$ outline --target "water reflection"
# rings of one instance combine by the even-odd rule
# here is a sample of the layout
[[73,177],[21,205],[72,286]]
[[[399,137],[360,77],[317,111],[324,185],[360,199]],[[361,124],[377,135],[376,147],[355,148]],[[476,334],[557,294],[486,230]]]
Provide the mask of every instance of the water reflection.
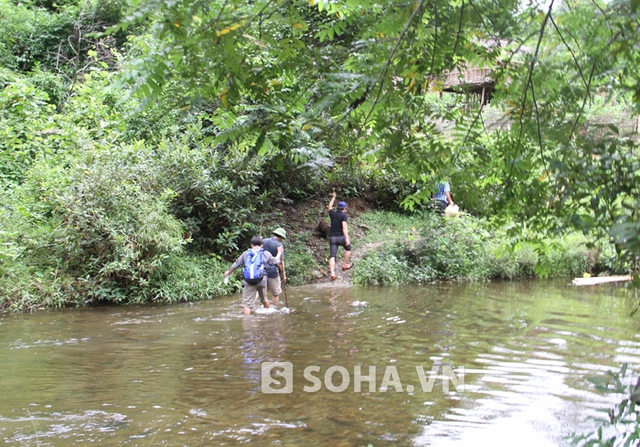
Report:
[[[7,445],[175,445],[206,446],[249,442],[259,445],[414,445],[418,446],[479,445],[567,445],[566,435],[594,427],[591,419],[614,398],[595,393],[587,378],[628,362],[634,372],[640,367],[640,350],[636,319],[630,316],[636,302],[614,287],[576,289],[563,283],[529,282],[521,283],[450,285],[397,288],[301,288],[288,290],[292,313],[271,312],[243,317],[237,310],[237,296],[190,304],[120,308],[69,309],[0,318],[0,436]],[[290,362],[293,367],[291,394],[266,394],[261,391],[263,362]],[[445,377],[440,373],[431,390],[423,390],[416,366],[426,371],[465,368],[464,390],[444,389]],[[365,380],[356,391],[356,370],[370,374],[375,367],[373,392]],[[314,375],[321,385],[316,392],[303,391],[312,384],[303,371],[310,366],[316,367]],[[389,371],[396,371],[398,382],[381,392]],[[346,374],[349,380],[343,392],[330,391],[344,380]],[[325,374],[333,370],[328,387]]]
[[284,328],[286,323],[282,316],[274,312],[263,316],[251,316],[241,318],[243,333],[239,342],[239,350],[243,357],[243,367],[245,371],[246,383],[250,385],[249,392],[253,394],[261,393],[261,365],[265,362],[285,361],[285,332]]

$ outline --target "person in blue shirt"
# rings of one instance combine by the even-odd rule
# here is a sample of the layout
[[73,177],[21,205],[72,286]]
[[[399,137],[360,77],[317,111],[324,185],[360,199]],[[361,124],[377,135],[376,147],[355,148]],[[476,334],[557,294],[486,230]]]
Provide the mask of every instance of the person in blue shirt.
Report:
[[436,187],[438,190],[433,197],[433,201],[436,207],[437,211],[441,214],[443,214],[445,209],[449,206],[454,206],[455,204],[451,196],[450,186],[448,182],[441,182],[443,183],[436,182]]

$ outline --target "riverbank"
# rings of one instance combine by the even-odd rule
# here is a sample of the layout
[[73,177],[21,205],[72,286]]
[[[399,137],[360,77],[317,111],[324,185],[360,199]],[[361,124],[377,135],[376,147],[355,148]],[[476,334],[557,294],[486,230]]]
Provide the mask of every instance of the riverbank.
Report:
[[[607,244],[594,244],[582,234],[571,233],[551,238],[544,238],[521,227],[514,231],[514,227],[496,226],[485,219],[480,219],[465,213],[456,218],[446,218],[428,211],[406,215],[375,209],[364,197],[349,201],[349,226],[353,247],[354,268],[347,272],[340,271],[341,279],[348,280],[355,285],[380,285],[421,284],[442,281],[484,281],[494,279],[518,279],[538,277],[550,278],[582,276],[585,272],[594,275],[607,273],[615,269],[615,251]],[[278,225],[286,225],[290,235],[287,242],[288,266],[292,283],[329,282],[327,271],[328,259],[328,241],[318,229],[318,222],[326,217],[326,205],[318,202],[312,205],[282,207],[283,220],[277,221]],[[341,248],[337,261],[339,267],[344,252]]]
[[[615,252],[609,244],[589,245],[590,239],[575,233],[547,239],[520,226],[499,226],[489,221],[464,213],[458,218],[445,218],[428,210],[408,215],[381,210],[376,205],[374,197],[358,196],[343,198],[348,201],[349,229],[353,245],[354,269],[341,271],[343,249],[339,250],[337,262],[338,281],[334,285],[379,285],[383,286],[436,283],[442,281],[486,281],[494,279],[507,279],[568,277],[615,272]],[[104,275],[78,277],[58,259],[56,269],[34,256],[31,262],[6,264],[0,282],[0,310],[19,311],[68,306],[85,306],[100,303],[134,304],[196,301],[236,292],[242,287],[239,276],[233,276],[229,284],[222,283],[222,274],[243,248],[224,254],[192,250],[188,241],[182,248],[163,255],[150,265],[145,277],[126,278]],[[320,222],[327,219],[327,200],[313,198],[305,201],[279,201],[263,219],[257,232],[268,238],[276,227],[285,227],[288,236],[285,242],[288,284],[292,286],[323,283],[331,285],[328,270],[329,242],[320,229]]]

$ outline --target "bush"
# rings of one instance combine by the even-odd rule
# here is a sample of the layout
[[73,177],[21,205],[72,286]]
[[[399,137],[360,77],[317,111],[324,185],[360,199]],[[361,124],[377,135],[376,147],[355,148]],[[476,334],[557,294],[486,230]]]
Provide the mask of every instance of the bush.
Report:
[[8,0],[0,0],[0,16],[4,18],[0,23],[0,64],[16,70],[30,71],[38,63],[43,63],[49,67],[55,67],[55,55],[58,51],[58,45],[72,35],[77,13],[72,6],[55,13],[39,8],[30,8],[23,2],[17,4]]
[[484,240],[488,235],[474,220],[445,219],[431,213],[420,214],[407,217],[389,213],[373,213],[366,218],[373,229],[367,237],[367,241],[374,242],[383,240],[388,241],[355,265],[354,282],[361,284],[378,284],[383,285],[409,283],[423,283],[439,280],[472,279],[476,280],[490,277]]
[[28,216],[32,223],[39,221],[52,227],[52,231],[30,248],[32,256],[42,260],[51,257],[76,276],[114,282],[123,288],[145,285],[154,271],[160,268],[165,258],[174,253],[179,253],[187,240],[183,238],[183,228],[180,222],[168,212],[168,203],[176,194],[168,189],[158,193],[149,188],[154,173],[139,163],[144,147],[121,147],[119,151],[98,149],[67,158],[68,167],[61,171],[58,166],[41,165],[32,170],[22,191],[24,195],[21,204],[30,204]]
[[388,252],[383,249],[381,252],[369,252],[360,260],[354,266],[352,280],[355,285],[379,285],[384,286],[404,284],[411,282],[410,269],[411,268],[407,261],[397,254]]
[[[367,243],[372,244],[375,248],[356,264],[354,270],[354,283],[386,285],[408,283],[424,283],[436,280],[486,280],[492,278],[502,278],[509,279],[542,276],[562,277],[575,276],[596,269],[597,257],[594,251],[587,249],[587,239],[580,235],[536,240],[523,229],[519,237],[531,237],[531,242],[508,238],[506,229],[491,227],[486,221],[469,216],[450,219],[428,212],[407,216],[384,212],[374,212],[362,217],[368,223],[370,230],[365,239]],[[385,245],[378,246],[383,240]]]
[[141,288],[133,291],[134,297],[128,302],[159,302],[168,304],[183,301],[203,300],[237,291],[241,286],[240,281],[232,281],[228,284],[223,284],[223,275],[229,266],[228,262],[217,256],[198,256],[187,254],[175,254],[167,258],[162,269],[157,270],[150,278],[148,287]]
[[307,284],[314,279],[314,272],[318,270],[312,251],[304,244],[287,244],[286,247],[285,258],[285,262],[287,277],[287,283],[293,286]]
[[[25,183],[16,190],[16,194],[1,217],[8,228],[6,242],[20,248],[13,260],[32,266],[41,272],[44,281],[50,280],[49,273],[53,271],[55,277],[72,278],[70,287],[77,291],[61,302],[78,302],[85,300],[103,299],[117,302],[129,300],[126,291],[145,288],[153,274],[163,268],[163,263],[170,256],[180,253],[187,240],[183,238],[183,228],[180,222],[168,212],[168,203],[175,194],[167,189],[157,194],[148,187],[150,173],[137,163],[143,150],[141,146],[121,147],[120,151],[100,149],[88,150],[77,155],[43,158],[28,172]],[[8,293],[15,301],[21,292],[14,290]],[[52,294],[42,290],[42,299]],[[86,294],[87,298],[77,298],[80,293]]]
[[183,222],[186,230],[193,239],[197,247],[202,250],[213,250],[217,253],[226,256],[231,256],[246,247],[251,236],[257,234],[259,217],[254,210],[266,200],[266,193],[258,189],[261,178],[262,159],[255,157],[246,163],[244,155],[240,150],[231,150],[225,151],[201,145],[196,141],[189,139],[187,134],[184,140],[169,139],[159,144],[150,155],[150,159],[144,162],[155,165],[156,175],[154,189],[175,191],[170,207],[171,213]]
[[70,303],[85,304],[86,301],[80,290],[76,287],[77,283],[73,276],[50,267],[36,266],[30,266],[21,259],[5,259],[0,263],[2,271],[0,278],[0,311],[8,310],[17,312],[30,311],[38,309],[63,307]]
[[521,243],[510,246],[504,245],[495,245],[491,244],[488,249],[490,253],[489,262],[489,267],[492,273],[492,277],[503,279],[513,279],[531,277],[535,275],[535,269],[538,262],[538,256],[531,244]]
[[551,277],[565,277],[582,276],[585,272],[589,272],[593,270],[594,265],[590,250],[585,246],[586,238],[566,237],[561,240],[556,244],[553,245],[548,257],[549,262],[551,266]]
[[2,263],[2,273],[0,277],[0,310],[29,311],[41,308],[72,306],[83,306],[98,302],[112,302],[134,304],[151,302],[169,304],[184,301],[202,300],[237,291],[242,286],[238,280],[225,285],[222,280],[224,271],[228,268],[228,262],[214,256],[195,256],[184,253],[171,255],[164,260],[163,264],[150,275],[145,285],[131,285],[125,289],[112,280],[89,276],[77,278],[69,272],[43,265],[30,266],[22,259]]
[[379,208],[399,212],[404,212],[404,208],[399,205],[408,196],[415,193],[417,186],[408,181],[403,179],[395,172],[365,164],[355,165],[336,164],[327,174],[327,183],[333,186],[340,187],[341,196],[347,198],[361,196],[375,199],[376,204]]
[[26,171],[38,155],[51,150],[48,140],[42,137],[41,132],[51,125],[50,115],[54,113],[55,107],[48,104],[49,96],[26,80],[22,79],[16,79],[0,90],[0,176],[3,186],[14,184],[21,182]]

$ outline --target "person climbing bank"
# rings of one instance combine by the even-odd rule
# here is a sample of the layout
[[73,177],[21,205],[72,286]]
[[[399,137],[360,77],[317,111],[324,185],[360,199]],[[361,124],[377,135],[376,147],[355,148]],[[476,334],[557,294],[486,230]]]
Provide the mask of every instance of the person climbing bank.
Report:
[[335,190],[328,206],[328,210],[331,221],[330,240],[330,255],[329,264],[331,280],[337,279],[335,272],[335,260],[339,246],[344,247],[345,252],[342,270],[345,271],[352,268],[353,264],[349,263],[351,255],[351,243],[348,230],[348,218],[346,212],[347,206],[346,202],[342,201],[338,202],[337,207],[337,211],[332,210],[336,197]]

